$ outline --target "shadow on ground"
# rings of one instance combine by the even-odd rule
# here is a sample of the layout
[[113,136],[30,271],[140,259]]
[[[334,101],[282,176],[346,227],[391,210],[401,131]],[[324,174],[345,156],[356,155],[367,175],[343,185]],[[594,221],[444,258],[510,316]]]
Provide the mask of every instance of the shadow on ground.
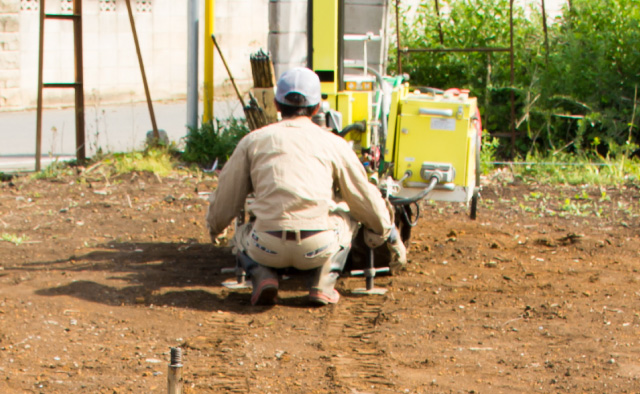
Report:
[[[98,250],[79,256],[71,256],[65,260],[27,263],[11,270],[88,273],[91,279],[93,273],[100,273],[95,280],[88,279],[72,281],[59,286],[37,290],[36,294],[46,296],[57,296],[66,295],[93,302],[115,306],[127,305],[170,306],[210,311],[219,310],[255,313],[265,308],[248,309],[248,290],[232,292],[221,286],[222,281],[233,278],[233,274],[222,273],[222,268],[235,267],[235,258],[229,248],[222,248],[207,244],[163,243],[127,243],[112,242],[97,246]],[[110,285],[109,281],[117,281],[119,285]]]
[[[90,273],[101,273],[95,279],[75,280],[59,286],[37,290],[36,294],[44,296],[67,296],[112,306],[139,305],[169,306],[208,311],[232,311],[238,313],[258,313],[270,307],[250,307],[249,299],[250,289],[230,290],[222,286],[222,282],[235,279],[234,272],[223,272],[224,268],[235,268],[235,258],[230,248],[198,243],[127,243],[112,242],[97,246],[99,250],[61,260],[27,263],[6,271],[36,271]],[[287,280],[281,281],[281,289],[303,291],[307,288],[303,277],[294,272],[288,272]],[[277,303],[284,306],[304,308],[309,306],[305,295],[282,298]],[[109,285],[108,281],[116,281],[125,285]]]

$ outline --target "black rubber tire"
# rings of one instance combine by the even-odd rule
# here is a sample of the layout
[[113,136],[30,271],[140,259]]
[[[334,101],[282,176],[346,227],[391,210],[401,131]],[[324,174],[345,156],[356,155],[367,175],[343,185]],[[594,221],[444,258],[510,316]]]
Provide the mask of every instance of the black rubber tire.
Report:
[[477,214],[478,194],[479,193],[475,192],[474,193],[471,200],[470,213],[470,219],[472,220],[476,220]]
[[476,144],[475,156],[476,170],[475,176],[476,178],[474,190],[471,201],[470,210],[470,220],[476,220],[477,216],[477,212],[479,195],[478,191],[480,186],[481,171],[480,164],[480,155],[481,141],[481,137],[478,133],[477,137]]

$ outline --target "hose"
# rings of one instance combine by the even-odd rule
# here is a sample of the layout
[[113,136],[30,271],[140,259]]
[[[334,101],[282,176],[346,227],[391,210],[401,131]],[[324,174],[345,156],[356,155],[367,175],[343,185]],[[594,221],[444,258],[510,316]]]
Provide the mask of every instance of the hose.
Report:
[[403,197],[389,196],[389,200],[391,204],[395,206],[400,205],[406,205],[417,202],[424,198],[430,192],[435,188],[439,181],[437,177],[432,177],[428,186],[415,196],[411,197]]
[[[420,216],[420,205],[416,202],[412,202],[414,203],[398,206],[396,207],[401,210],[401,217],[405,225],[412,227],[416,225]],[[410,207],[412,204],[415,208],[415,214]],[[414,217],[413,221],[410,217],[410,215]],[[396,214],[399,212],[396,210]]]
[[349,132],[354,130],[360,132],[364,132],[366,131],[366,127],[364,123],[365,122],[359,122],[348,125],[339,132],[337,134],[341,137],[345,137]]

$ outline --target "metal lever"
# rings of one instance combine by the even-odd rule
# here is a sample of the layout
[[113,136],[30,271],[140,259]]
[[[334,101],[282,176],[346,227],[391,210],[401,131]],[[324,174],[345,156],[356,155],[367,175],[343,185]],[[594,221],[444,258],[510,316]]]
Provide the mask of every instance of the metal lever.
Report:
[[364,270],[365,277],[366,283],[366,288],[358,288],[353,290],[354,294],[378,295],[382,295],[386,293],[389,289],[381,288],[374,288],[374,279],[376,275],[376,269],[374,265],[374,250],[371,248],[369,248],[368,259],[368,268]]

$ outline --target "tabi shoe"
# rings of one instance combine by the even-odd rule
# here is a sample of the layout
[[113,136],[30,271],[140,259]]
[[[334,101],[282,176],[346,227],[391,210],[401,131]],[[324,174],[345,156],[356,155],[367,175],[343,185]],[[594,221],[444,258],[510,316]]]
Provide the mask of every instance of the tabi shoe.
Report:
[[328,294],[317,288],[312,288],[309,292],[309,299],[312,304],[317,305],[323,306],[329,304],[337,304],[340,298],[340,295],[337,290],[331,289],[330,293]]
[[273,279],[265,279],[253,287],[251,302],[252,305],[272,305],[276,303],[277,296],[278,292],[278,284],[277,280]]
[[252,289],[251,304],[254,305],[272,305],[276,302],[278,291],[278,281],[277,274],[272,269],[262,266],[257,266],[252,268],[250,272],[251,276],[253,291]]

